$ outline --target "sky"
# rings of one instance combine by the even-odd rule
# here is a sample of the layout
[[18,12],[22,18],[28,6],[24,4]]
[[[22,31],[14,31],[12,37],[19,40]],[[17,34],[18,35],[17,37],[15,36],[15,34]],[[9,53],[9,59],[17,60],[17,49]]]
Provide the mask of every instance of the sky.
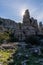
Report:
[[38,20],[39,23],[41,21],[43,24],[43,0],[0,0],[0,17],[9,19],[13,20],[17,22],[22,22],[22,17],[23,19],[22,13],[27,9],[29,9],[30,15],[32,17],[33,17]]

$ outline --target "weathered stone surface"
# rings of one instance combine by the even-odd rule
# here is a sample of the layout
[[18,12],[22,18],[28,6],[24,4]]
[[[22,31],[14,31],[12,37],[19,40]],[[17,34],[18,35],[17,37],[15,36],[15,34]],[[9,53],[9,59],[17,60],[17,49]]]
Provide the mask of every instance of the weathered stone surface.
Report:
[[32,17],[30,19],[30,14],[28,9],[27,9],[24,14],[23,19],[23,23],[17,23],[14,21],[13,20],[0,18],[0,32],[2,32],[9,31],[14,33],[17,38],[19,38],[19,40],[24,40],[26,36],[31,35],[35,35],[37,33],[38,34],[42,34],[43,36],[43,25],[40,21],[39,26],[38,25],[37,20]]
[[28,8],[25,12],[24,16],[23,17],[23,23],[28,25],[29,23],[30,25],[30,14],[28,10]]

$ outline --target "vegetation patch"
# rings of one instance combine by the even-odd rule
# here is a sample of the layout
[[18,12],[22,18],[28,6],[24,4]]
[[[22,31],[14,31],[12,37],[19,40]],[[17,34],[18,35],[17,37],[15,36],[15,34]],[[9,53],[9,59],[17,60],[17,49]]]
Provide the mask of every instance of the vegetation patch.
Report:
[[0,61],[3,65],[7,65],[9,61],[10,62],[12,59],[12,53],[15,53],[16,49],[10,49],[4,50],[6,49],[2,50],[0,48]]

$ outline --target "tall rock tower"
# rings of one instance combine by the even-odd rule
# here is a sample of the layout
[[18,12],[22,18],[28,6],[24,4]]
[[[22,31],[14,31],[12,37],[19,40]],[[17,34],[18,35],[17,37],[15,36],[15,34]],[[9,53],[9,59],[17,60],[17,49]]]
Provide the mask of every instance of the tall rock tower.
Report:
[[30,24],[30,14],[28,9],[27,9],[24,14],[23,19],[23,23],[26,24]]

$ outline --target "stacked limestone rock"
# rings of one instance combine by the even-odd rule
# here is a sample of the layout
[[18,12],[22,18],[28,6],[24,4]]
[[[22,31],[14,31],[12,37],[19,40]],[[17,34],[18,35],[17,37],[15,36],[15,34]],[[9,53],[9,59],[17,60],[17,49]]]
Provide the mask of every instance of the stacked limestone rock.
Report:
[[16,30],[16,22],[12,20],[8,19],[6,19],[0,18],[0,23],[1,21],[0,26],[0,32],[11,31],[12,29],[12,32],[15,28]]
[[[30,16],[30,15],[28,10],[26,10],[24,15],[23,18],[23,29],[27,36],[32,34],[35,35],[38,30],[38,27],[37,20],[32,17],[31,19]],[[26,33],[26,31],[27,31],[27,32]]]
[[[39,33],[43,34],[43,25],[39,26],[41,25],[38,26],[37,20],[32,17],[30,17],[30,14],[28,9],[27,9],[24,14],[23,19],[23,23],[17,23],[14,21],[7,19],[0,18],[0,22],[3,22],[1,23],[3,24],[0,23],[0,32],[3,31],[1,32],[5,31],[9,31],[13,32],[15,36],[21,40],[22,40],[26,39],[24,38],[30,35],[32,35],[41,34]],[[41,24],[41,23],[40,22],[40,24]]]

